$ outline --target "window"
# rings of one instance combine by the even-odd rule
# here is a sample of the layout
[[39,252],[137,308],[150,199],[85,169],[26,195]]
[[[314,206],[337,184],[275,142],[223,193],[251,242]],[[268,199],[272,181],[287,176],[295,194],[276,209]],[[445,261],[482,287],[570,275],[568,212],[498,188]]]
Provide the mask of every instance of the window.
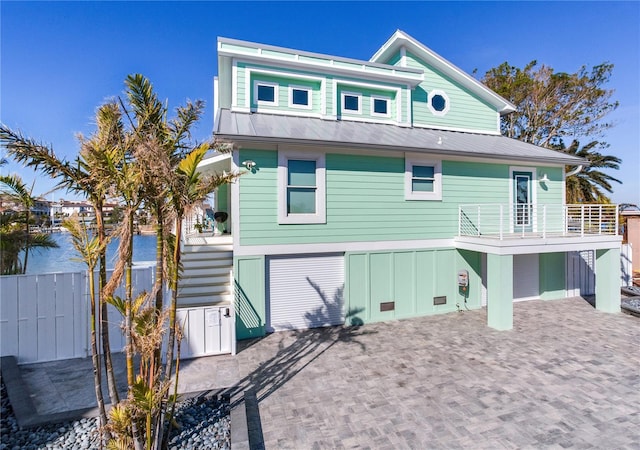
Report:
[[390,117],[390,111],[389,109],[390,99],[385,97],[377,96],[371,96],[371,115],[374,116]]
[[259,105],[278,106],[278,85],[275,83],[264,82],[260,81],[256,81],[254,84],[254,94],[255,102]]
[[434,115],[441,116],[445,115],[449,110],[450,104],[449,100],[447,96],[443,91],[437,90],[432,90],[428,96],[428,106],[431,111]]
[[441,161],[435,160],[429,160],[419,155],[414,156],[410,155],[405,157],[405,200],[442,200],[441,171]]
[[293,86],[289,86],[289,107],[311,109],[312,107],[312,92],[310,88],[305,87]]
[[344,112],[354,113],[359,114],[361,113],[361,94],[342,92],[342,108]]
[[325,192],[325,155],[318,153],[296,152],[279,152],[278,165],[279,200],[278,211],[278,223],[285,224],[326,223]]

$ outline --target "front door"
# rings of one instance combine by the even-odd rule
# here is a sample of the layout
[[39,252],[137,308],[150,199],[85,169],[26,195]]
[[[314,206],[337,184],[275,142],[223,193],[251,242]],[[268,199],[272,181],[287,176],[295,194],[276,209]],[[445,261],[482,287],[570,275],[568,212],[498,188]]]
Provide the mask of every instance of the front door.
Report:
[[533,204],[532,193],[532,172],[526,171],[513,171],[513,231],[517,233],[521,232],[533,231],[533,212],[532,208]]

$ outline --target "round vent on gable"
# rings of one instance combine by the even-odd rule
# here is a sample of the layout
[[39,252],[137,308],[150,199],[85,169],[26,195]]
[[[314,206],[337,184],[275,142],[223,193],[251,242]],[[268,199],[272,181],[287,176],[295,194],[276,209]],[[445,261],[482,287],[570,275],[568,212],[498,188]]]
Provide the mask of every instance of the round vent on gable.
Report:
[[429,93],[428,100],[428,106],[431,111],[434,115],[441,116],[445,115],[449,111],[450,103],[447,95],[443,91],[439,90],[433,90]]

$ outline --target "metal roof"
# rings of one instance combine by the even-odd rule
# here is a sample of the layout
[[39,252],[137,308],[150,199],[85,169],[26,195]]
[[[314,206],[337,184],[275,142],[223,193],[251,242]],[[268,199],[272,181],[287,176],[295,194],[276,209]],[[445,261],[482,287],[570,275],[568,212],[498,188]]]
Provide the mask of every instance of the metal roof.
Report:
[[234,112],[227,109],[221,109],[217,119],[215,134],[220,138],[237,142],[248,141],[300,144],[330,145],[362,149],[407,151],[419,153],[523,161],[572,165],[584,165],[588,162],[583,159],[502,136],[432,129],[404,127],[387,124],[335,120],[271,114]]

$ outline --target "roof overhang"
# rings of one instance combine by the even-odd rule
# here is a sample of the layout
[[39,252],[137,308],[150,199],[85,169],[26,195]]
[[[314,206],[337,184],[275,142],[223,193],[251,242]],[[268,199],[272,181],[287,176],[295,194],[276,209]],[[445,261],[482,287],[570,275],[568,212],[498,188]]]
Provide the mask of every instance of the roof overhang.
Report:
[[217,154],[211,157],[204,159],[199,163],[197,167],[199,172],[204,173],[231,173],[231,168],[232,156],[229,152],[224,154]]
[[325,147],[329,146],[354,149],[388,151],[413,152],[455,158],[477,158],[486,160],[526,162],[557,166],[587,164],[585,159],[529,144],[499,135],[488,135],[433,129],[404,127],[382,124],[332,120],[268,114],[232,112],[222,108],[216,126],[215,134],[217,138],[233,142],[238,145],[249,143],[287,144]]
[[456,66],[403,31],[397,30],[371,58],[371,62],[380,62],[387,61],[403,47],[425,61],[439,71],[445,74],[495,107],[501,115],[509,114],[517,109],[512,103],[497,94],[461,69]]
[[406,84],[413,87],[419,84],[424,78],[423,71],[419,69],[393,66],[374,62],[303,51],[270,45],[219,37],[217,43],[218,59],[225,58],[239,59],[263,64],[270,63],[276,64],[280,67],[286,67],[305,70],[320,70],[324,73],[337,74],[345,76],[358,76],[366,78],[399,84]]

